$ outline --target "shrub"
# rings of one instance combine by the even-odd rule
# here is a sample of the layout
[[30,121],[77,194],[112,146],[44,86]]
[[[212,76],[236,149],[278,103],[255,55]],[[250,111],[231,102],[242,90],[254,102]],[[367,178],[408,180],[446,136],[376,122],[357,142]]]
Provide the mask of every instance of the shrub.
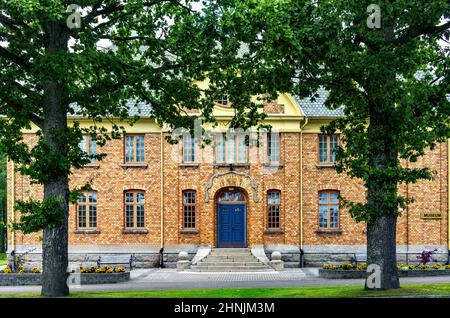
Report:
[[96,273],[107,273],[110,269],[111,271],[111,267],[109,266],[104,266],[96,269]]
[[339,266],[339,269],[344,270],[353,270],[357,269],[357,265],[352,263],[344,263]]
[[417,258],[420,264],[425,265],[431,261],[432,260],[432,256],[434,252],[439,251],[436,249],[432,251],[423,250],[420,254],[418,254],[416,258]]
[[85,267],[80,267],[80,272],[83,273],[106,273],[121,272],[125,272],[125,269],[123,268],[114,268],[114,269],[109,266],[103,266],[98,268],[94,267],[84,268]]
[[21,266],[18,266],[17,271],[19,273],[25,273],[25,269],[23,265],[19,265]]
[[80,268],[80,272],[83,273],[95,273],[97,268],[92,266],[92,267],[87,268],[81,267]]
[[420,264],[420,269],[427,270],[431,269],[431,266],[422,264],[421,266]]
[[446,265],[445,268],[446,270],[450,270],[450,265]]
[[367,270],[368,265],[366,263],[362,263],[356,267],[358,268],[356,269],[361,270],[365,270],[363,271]]
[[40,269],[38,267],[34,267],[32,270],[32,273],[40,273]]
[[324,264],[323,267],[323,269],[328,270],[336,270],[337,267],[335,265],[329,264]]
[[441,264],[440,263],[436,263],[433,267],[435,270],[439,270],[441,268]]
[[3,271],[5,273],[12,273],[12,271],[10,267],[8,266],[6,266]]

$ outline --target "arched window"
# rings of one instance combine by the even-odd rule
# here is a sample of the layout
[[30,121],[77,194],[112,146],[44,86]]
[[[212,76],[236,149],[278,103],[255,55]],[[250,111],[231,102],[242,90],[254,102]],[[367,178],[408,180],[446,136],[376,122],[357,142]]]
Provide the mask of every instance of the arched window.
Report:
[[334,190],[327,190],[325,191],[319,191],[319,229],[339,229],[339,192]]
[[129,229],[138,228],[145,228],[145,192],[141,190],[130,190],[125,192],[125,228]]
[[77,211],[77,227],[80,229],[93,229],[97,228],[97,192],[92,191],[90,192],[82,192],[78,198]]
[[267,225],[269,229],[279,229],[280,227],[280,212],[281,196],[281,192],[278,190],[269,190],[267,193],[267,208],[268,210]]
[[225,191],[220,194],[218,198],[218,203],[222,203],[222,204],[226,203],[230,203],[245,202],[245,197],[242,192],[238,191]]
[[192,229],[196,227],[196,191],[194,190],[187,190],[183,191],[183,228],[188,229]]

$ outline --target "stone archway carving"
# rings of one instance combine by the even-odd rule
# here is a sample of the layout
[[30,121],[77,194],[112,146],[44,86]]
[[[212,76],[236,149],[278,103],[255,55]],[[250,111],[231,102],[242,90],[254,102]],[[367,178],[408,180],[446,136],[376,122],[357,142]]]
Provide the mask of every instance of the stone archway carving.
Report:
[[245,189],[249,195],[253,197],[253,202],[258,202],[258,198],[257,189],[258,185],[249,175],[244,173],[233,171],[229,171],[227,172],[214,174],[208,182],[205,187],[205,202],[208,203],[210,202],[210,198],[213,197],[215,192],[220,189],[226,187],[239,187]]

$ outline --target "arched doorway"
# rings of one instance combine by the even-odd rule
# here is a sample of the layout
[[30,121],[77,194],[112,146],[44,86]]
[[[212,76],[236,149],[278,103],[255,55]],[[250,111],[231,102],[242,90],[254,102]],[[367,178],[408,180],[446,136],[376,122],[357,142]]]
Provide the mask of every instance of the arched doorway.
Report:
[[216,196],[216,201],[217,247],[247,247],[246,231],[247,221],[246,223],[247,205],[247,196],[244,190],[233,187],[230,187],[219,190]]

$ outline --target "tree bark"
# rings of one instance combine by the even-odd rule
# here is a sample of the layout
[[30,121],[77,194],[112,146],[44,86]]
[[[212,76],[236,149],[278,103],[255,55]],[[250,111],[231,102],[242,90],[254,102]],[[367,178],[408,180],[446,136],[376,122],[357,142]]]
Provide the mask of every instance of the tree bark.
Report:
[[[62,223],[52,227],[43,228],[43,241],[42,248],[43,258],[42,295],[52,297],[68,295],[70,290],[67,285],[68,249],[68,200],[69,194],[68,177],[68,173],[61,173],[52,173],[44,184],[44,198],[56,197],[61,199],[60,207],[64,212],[64,219]],[[66,156],[67,153],[65,144],[60,136],[68,131],[67,124],[67,114],[65,102],[66,101],[64,83],[60,78],[59,74],[54,74],[57,80],[44,83],[44,110],[43,139],[50,151],[58,156]],[[67,51],[68,41],[68,34],[65,25],[57,22],[48,22],[46,30],[46,34],[48,41],[46,48],[46,54],[50,55],[62,52]]]
[[[368,264],[375,264],[380,266],[380,285],[379,289],[385,290],[399,288],[400,286],[397,269],[396,250],[396,225],[397,219],[395,215],[383,215],[373,224],[368,224],[367,229],[367,256]],[[369,289],[366,280],[366,289]]]
[[[388,86],[378,80],[385,78],[380,75],[372,82],[373,86],[368,91],[370,96],[374,97],[369,104],[370,120],[368,131],[369,158],[370,172],[366,182],[367,192],[367,204],[377,216],[370,220],[367,226],[367,255],[368,265],[374,264],[379,266],[380,284],[376,289],[392,289],[399,288],[399,282],[396,257],[396,241],[397,205],[398,185],[397,176],[391,174],[400,166],[396,139],[398,134],[396,130],[398,126],[394,114],[394,102],[383,97],[382,91],[387,91]],[[396,72],[390,72],[390,79],[394,81]],[[366,280],[365,288],[369,288]]]

